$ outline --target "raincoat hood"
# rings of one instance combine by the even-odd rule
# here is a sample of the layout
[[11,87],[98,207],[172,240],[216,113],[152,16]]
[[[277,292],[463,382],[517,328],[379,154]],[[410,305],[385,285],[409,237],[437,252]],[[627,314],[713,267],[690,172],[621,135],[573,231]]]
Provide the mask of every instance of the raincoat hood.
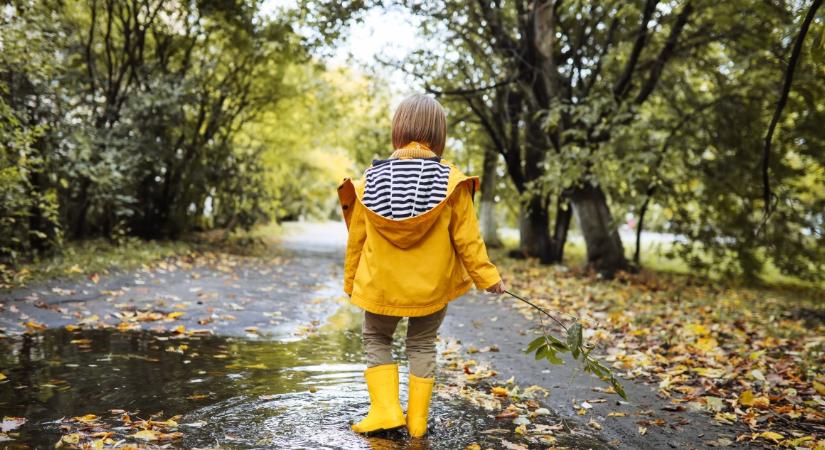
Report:
[[425,237],[436,221],[450,198],[460,188],[469,189],[472,195],[479,187],[479,178],[465,175],[448,161],[435,158],[412,158],[374,161],[372,166],[366,170],[364,178],[356,180],[346,178],[338,189],[338,193],[343,215],[349,228],[352,213],[355,201],[365,208],[366,218],[381,235],[396,246],[403,249],[413,246]]

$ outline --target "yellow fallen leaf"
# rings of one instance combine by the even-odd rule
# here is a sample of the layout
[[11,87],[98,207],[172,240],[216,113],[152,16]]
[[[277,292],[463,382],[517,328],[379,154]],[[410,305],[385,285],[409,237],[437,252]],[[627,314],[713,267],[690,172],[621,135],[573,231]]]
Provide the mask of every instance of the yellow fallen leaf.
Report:
[[80,324],[87,325],[93,324],[99,321],[100,319],[98,315],[94,314],[87,317],[85,317],[79,321]]
[[73,420],[84,423],[92,423],[96,421],[97,420],[97,416],[93,414],[86,414],[88,415],[74,417]]
[[78,264],[75,264],[67,269],[66,268],[66,273],[72,274],[77,273],[82,273],[83,271]]
[[765,409],[769,408],[770,404],[770,401],[768,397],[762,396],[761,397],[757,397],[753,399],[753,407],[760,409]]
[[183,325],[179,325],[172,329],[173,334],[174,333],[179,334],[184,334],[185,332],[185,326]]
[[765,431],[765,432],[760,433],[756,436],[773,441],[774,443],[778,443],[778,442],[785,437],[781,434],[776,432],[769,431]]
[[691,324],[687,326],[687,329],[696,335],[706,335],[709,333],[709,329],[706,327],[700,324]]
[[749,354],[749,359],[752,360],[756,360],[760,358],[765,354],[765,350],[758,350],[760,351],[756,351]]
[[714,417],[714,419],[721,423],[727,424],[731,424],[735,422],[736,422],[737,418],[735,414],[733,413],[728,413],[718,412]]
[[139,328],[137,324],[131,324],[127,322],[120,322],[117,326],[116,328],[120,331],[127,331],[135,328]]
[[175,420],[171,419],[169,419],[165,421],[158,421],[150,420],[149,423],[154,427],[174,428],[178,428],[178,424]]
[[628,413],[624,412],[610,412],[608,415],[608,417],[626,417]]
[[725,373],[724,369],[711,368],[707,368],[701,367],[703,368],[696,368],[692,370],[701,376],[708,378],[719,378],[723,377]]
[[705,337],[698,339],[695,346],[703,351],[708,352],[712,351],[718,348],[718,342],[713,338]]
[[28,321],[24,323],[24,326],[33,330],[44,330],[47,328],[44,324],[32,321]]
[[638,429],[639,434],[643,436],[647,433],[647,427],[641,426],[639,426]]
[[77,433],[73,433],[71,434],[65,435],[61,437],[61,441],[62,443],[71,444],[78,444],[81,438],[81,435]]
[[[812,442],[814,441],[814,437],[810,435],[793,439],[789,439],[782,442],[782,445],[788,447],[802,447],[802,444]],[[805,447],[810,447],[809,445]]]
[[477,443],[474,442],[466,446],[464,450],[481,450],[481,446]]
[[750,390],[746,390],[740,394],[738,401],[740,405],[748,407],[753,406],[754,402],[754,393]]
[[65,326],[65,329],[70,332],[73,332],[79,329],[80,329],[80,327],[75,325],[69,324]]
[[7,379],[7,377],[4,373],[0,372],[0,381],[2,381],[6,379]]
[[544,397],[547,397],[549,394],[549,390],[541,386],[537,385],[532,385],[524,389],[523,394],[524,397],[534,397],[538,394],[540,394]]
[[175,311],[168,314],[166,315],[167,319],[171,319],[173,320],[180,317],[184,315],[184,312],[179,311]]
[[152,430],[143,430],[128,436],[134,439],[138,439],[146,441],[154,441],[158,440],[159,436],[159,432]]
[[812,384],[815,391],[821,395],[825,396],[825,384],[819,382],[815,380]]
[[588,426],[597,430],[602,430],[602,425],[593,419],[592,419],[588,422]]
[[502,397],[506,397],[509,395],[509,391],[506,388],[497,386],[491,389],[491,393],[496,396]]

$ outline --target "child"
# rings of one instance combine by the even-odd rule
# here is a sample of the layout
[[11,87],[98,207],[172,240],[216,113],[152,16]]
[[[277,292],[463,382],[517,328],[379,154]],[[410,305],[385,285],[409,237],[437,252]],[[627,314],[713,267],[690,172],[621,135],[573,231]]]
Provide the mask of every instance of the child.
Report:
[[[344,289],[354,304],[365,309],[363,339],[368,367],[365,373],[371,404],[368,415],[351,428],[360,433],[397,428],[406,425],[411,436],[420,437],[426,433],[430,399],[434,383],[436,333],[445,315],[447,303],[467,292],[474,282],[477,288],[500,294],[504,287],[496,267],[489,261],[473,207],[473,195],[479,184],[478,178],[466,176],[450,163],[441,159],[446,137],[446,120],[444,111],[437,101],[425,95],[415,95],[403,101],[395,112],[392,125],[392,142],[395,150],[388,160],[377,160],[366,170],[364,179],[356,181],[345,179],[339,190],[339,198],[349,232],[345,261]],[[406,421],[400,405],[398,368],[391,356],[392,335],[401,317],[410,317],[405,346],[409,364],[409,398]]]

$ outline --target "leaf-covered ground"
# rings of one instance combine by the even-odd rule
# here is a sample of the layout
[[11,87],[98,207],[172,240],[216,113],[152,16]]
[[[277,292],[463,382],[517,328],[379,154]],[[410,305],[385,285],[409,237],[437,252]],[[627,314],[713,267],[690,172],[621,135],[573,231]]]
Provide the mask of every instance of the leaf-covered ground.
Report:
[[[541,307],[558,312],[563,318],[578,317],[586,327],[585,338],[598,344],[608,363],[623,379],[653,381],[663,401],[676,411],[705,411],[721,425],[743,424],[748,431],[738,433],[737,440],[794,448],[825,448],[825,304],[822,293],[810,290],[786,291],[749,288],[705,281],[690,277],[643,273],[638,275],[624,274],[611,281],[600,280],[575,271],[539,266],[532,262],[507,260],[503,266],[505,277],[514,290],[529,297]],[[539,320],[534,310],[525,304],[513,301],[512,306],[529,319]],[[646,433],[646,427],[640,426],[639,433]]]
[[[628,402],[620,402],[607,386],[590,377],[570,376],[570,371],[521,353],[541,327],[533,308],[511,299],[472,294],[454,303],[442,329],[442,363],[433,434],[438,449],[473,422],[473,448],[515,448],[574,447],[695,448],[706,446],[825,448],[823,356],[825,311],[821,292],[751,289],[662,274],[624,275],[607,282],[578,272],[497,258],[509,287],[547,309],[582,320],[586,340],[597,343],[599,356],[632,392]],[[324,327],[330,314],[340,307],[340,236],[314,229],[307,240],[287,245],[307,251],[292,257],[273,252],[265,258],[238,257],[218,252],[196,252],[147,264],[136,270],[107,273],[93,268],[68,280],[58,280],[0,297],[0,337],[11,343],[39,338],[60,328],[63,343],[53,349],[85,358],[100,350],[98,340],[121,342],[150,332],[145,365],[169,364],[177,368],[180,386],[190,387],[189,371],[209,360],[207,372],[218,387],[255,382],[262,402],[273,402],[268,370],[283,363],[256,341],[287,335],[316,350],[322,343],[345,364],[358,362],[357,325],[333,342]],[[159,416],[153,408],[136,409],[119,399],[104,407],[72,410],[53,417],[61,446],[149,446],[198,442],[211,425],[192,429],[203,417],[185,415],[192,403],[220,400],[195,393]],[[42,379],[25,381],[23,366],[0,367],[0,385],[35,398],[43,392],[66,394],[73,384],[64,380],[78,366],[45,358]],[[44,419],[10,410],[4,416],[0,440],[13,439],[21,429],[38,429]],[[236,353],[210,350],[201,340],[232,336],[245,342]],[[85,371],[96,375],[120,359],[107,357],[92,362]],[[223,381],[220,374],[237,370],[248,373],[241,381]],[[361,415],[367,397],[360,395],[347,414]],[[232,418],[256,409],[246,405],[226,416]],[[310,403],[323,390],[301,394]],[[658,398],[637,381],[645,381],[658,392]],[[309,366],[326,361],[319,352]],[[717,424],[704,436],[705,421]],[[386,443],[391,448],[400,441],[392,435]],[[336,433],[348,436],[345,422]],[[339,394],[330,394],[329,401],[341,401]]]
[[[192,251],[144,264],[137,269],[106,272],[93,267],[64,278],[5,293],[0,298],[0,405],[3,418],[0,445],[70,448],[315,448],[318,442],[332,439],[341,448],[408,448],[409,438],[402,432],[365,441],[350,431],[348,422],[365,414],[368,400],[361,373],[360,310],[347,304],[340,291],[340,253],[338,247],[310,247],[301,241],[297,254],[275,249],[265,257],[244,257],[218,252]],[[526,448],[558,446],[577,448],[610,448],[595,428],[570,424],[542,404],[548,390],[497,378],[492,365],[472,360],[473,355],[499,350],[493,346],[464,348],[457,341],[446,338],[442,341],[439,382],[433,409],[429,448]],[[315,435],[305,430],[325,424]],[[505,350],[520,354],[518,347]]]

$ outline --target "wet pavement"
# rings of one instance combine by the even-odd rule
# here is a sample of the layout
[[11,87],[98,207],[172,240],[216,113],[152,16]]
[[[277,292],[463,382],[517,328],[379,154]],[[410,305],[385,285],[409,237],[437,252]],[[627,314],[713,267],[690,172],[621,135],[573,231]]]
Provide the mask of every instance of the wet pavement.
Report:
[[[144,269],[79,279],[73,278],[1,294],[0,303],[0,416],[4,417],[0,448],[90,448],[372,448],[376,449],[541,448],[557,445],[578,448],[611,448],[599,434],[561,419],[527,394],[515,395],[504,401],[488,394],[495,377],[465,385],[467,372],[474,367],[449,340],[441,340],[439,387],[434,397],[427,439],[412,440],[401,430],[365,438],[350,431],[349,424],[366,414],[369,402],[362,375],[363,368],[360,338],[361,312],[347,303],[340,289],[343,226],[326,224],[298,227],[266,258],[195,255],[166,261]],[[500,410],[484,408],[491,403],[530,413],[514,423],[514,414],[502,419]],[[403,361],[403,348],[395,347],[396,356]],[[406,378],[406,367],[402,364],[402,384]],[[402,400],[405,404],[406,387],[402,385]]]

